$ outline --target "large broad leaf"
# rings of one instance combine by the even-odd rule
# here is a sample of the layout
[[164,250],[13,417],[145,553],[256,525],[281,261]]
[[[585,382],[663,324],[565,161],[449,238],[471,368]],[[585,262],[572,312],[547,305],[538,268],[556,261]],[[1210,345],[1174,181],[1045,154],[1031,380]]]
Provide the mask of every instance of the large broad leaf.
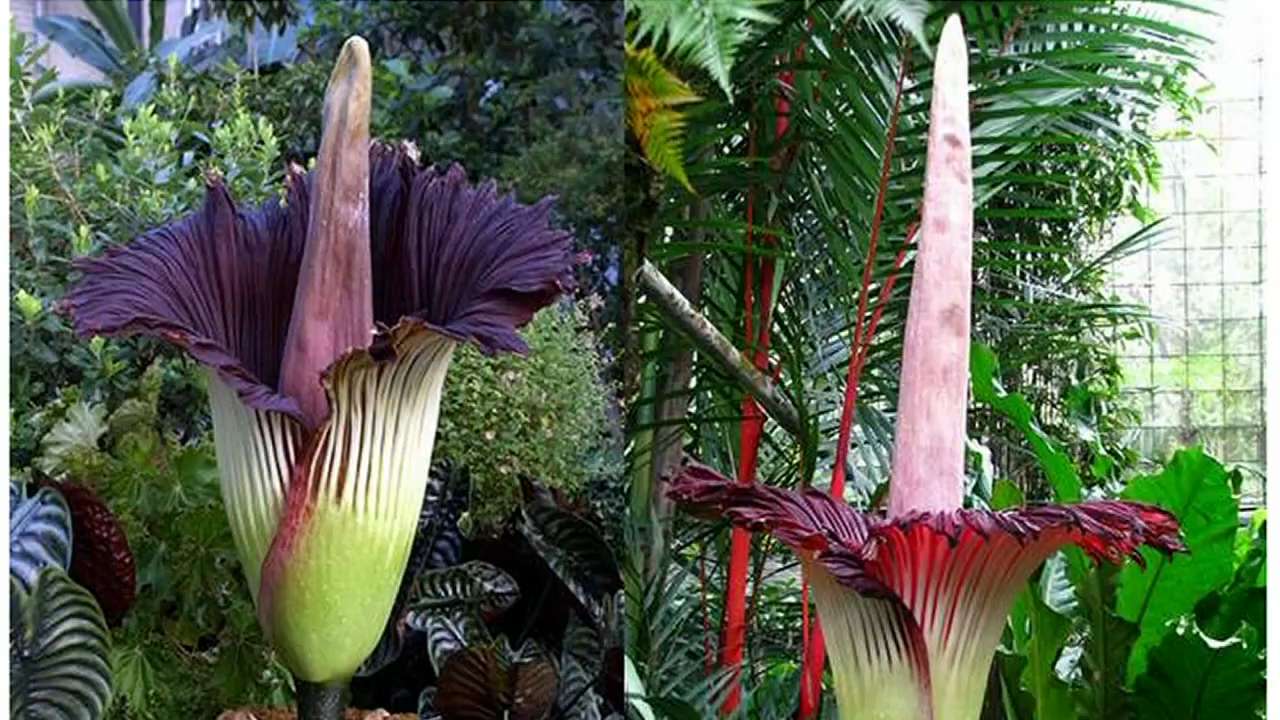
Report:
[[1225,641],[1215,640],[1203,634],[1193,622],[1186,621],[1167,634],[1161,642],[1150,650],[1146,670],[1135,682],[1137,716],[1139,720],[1217,720],[1221,718],[1259,718],[1265,704],[1266,687],[1265,662],[1257,633],[1250,630]]
[[571,614],[561,642],[560,673],[560,685],[555,704],[559,715],[567,720],[590,720],[600,717],[599,705],[600,699],[593,687],[603,667],[605,646],[602,635],[599,631],[581,622],[575,614]]
[[468,648],[454,655],[446,665],[438,684],[435,707],[441,715],[452,720],[537,720],[546,717],[552,707],[558,684],[558,673],[550,659],[530,642],[517,651],[512,651],[503,638],[496,644]]
[[1243,625],[1253,626],[1264,638],[1266,627],[1266,592],[1265,577],[1266,555],[1266,526],[1264,522],[1256,527],[1253,541],[1241,561],[1230,584],[1221,590],[1210,594],[1200,601],[1195,608],[1197,623],[1203,633],[1214,639],[1224,640],[1238,633]]
[[1012,634],[1015,650],[1028,660],[1020,678],[1021,686],[1030,694],[1034,708],[1033,715],[1037,720],[1074,720],[1076,714],[1069,686],[1056,675],[1055,668],[1059,655],[1071,629],[1071,621],[1048,607],[1040,596],[1040,583],[1027,585],[1016,601],[1011,614]]
[[1001,385],[999,377],[999,365],[994,352],[987,346],[975,343],[970,350],[970,369],[975,400],[988,405],[1003,416],[1021,432],[1031,447],[1054,492],[1054,499],[1059,502],[1078,502],[1082,495],[1082,485],[1071,459],[1038,425],[1031,406],[1025,398],[1019,394],[1006,392]]
[[38,16],[34,21],[35,29],[65,49],[69,54],[82,60],[106,75],[114,75],[124,70],[123,62],[118,51],[110,45],[100,29],[82,18],[65,15]]
[[72,530],[70,514],[64,498],[53,488],[40,488],[32,496],[24,498],[17,483],[11,483],[10,505],[10,575],[24,591],[29,591],[42,569],[49,567],[67,568],[71,562]]
[[111,691],[108,631],[100,610],[90,594],[72,581],[62,568],[49,567],[38,576],[28,594],[12,575],[10,589],[10,711],[14,718],[52,720],[95,720],[103,716]]
[[1148,549],[1141,550],[1147,566],[1146,570],[1132,563],[1121,571],[1117,596],[1117,614],[1138,625],[1140,633],[1130,658],[1128,676],[1132,680],[1145,670],[1147,652],[1164,636],[1170,621],[1192,610],[1201,599],[1230,580],[1233,572],[1233,549],[1238,523],[1238,512],[1229,476],[1220,463],[1199,449],[1178,451],[1160,474],[1134,478],[1123,493],[1125,499],[1154,503],[1171,511],[1179,518],[1189,552],[1170,559]]
[[563,659],[559,667],[560,682],[555,704],[557,716],[570,720],[598,720],[601,716],[599,708],[600,700],[593,687],[595,676],[585,670],[574,658],[570,657]]
[[1074,689],[1079,720],[1111,720],[1130,716],[1131,696],[1126,686],[1126,672],[1131,651],[1139,632],[1134,624],[1117,616],[1114,611],[1118,568],[1109,564],[1095,565],[1079,548],[1070,548],[1063,552],[1068,561],[1069,572],[1079,600],[1079,610],[1087,628],[1080,662],[1081,680]]
[[534,481],[526,478],[521,480],[524,500],[520,530],[546,564],[579,603],[597,629],[603,629],[606,623],[606,598],[622,588],[622,584],[616,561],[608,544],[594,525],[556,503],[550,492]]

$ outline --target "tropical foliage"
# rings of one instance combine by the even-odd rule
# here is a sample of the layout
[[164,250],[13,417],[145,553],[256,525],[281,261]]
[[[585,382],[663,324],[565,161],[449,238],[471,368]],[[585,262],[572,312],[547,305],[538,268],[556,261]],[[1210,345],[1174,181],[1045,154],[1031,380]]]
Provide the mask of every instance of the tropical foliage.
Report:
[[[773,20],[738,42],[728,98],[714,79],[676,57],[663,59],[701,101],[681,105],[684,139],[678,158],[689,187],[636,146],[629,168],[629,228],[639,247],[631,267],[651,262],[792,407],[802,424],[794,433],[748,398],[735,359],[706,351],[638,284],[627,288],[637,322],[635,378],[630,384],[633,554],[628,567],[632,666],[656,714],[679,715],[672,702],[714,707],[731,694],[722,668],[726,614],[742,613],[748,630],[741,667],[742,711],[756,718],[793,714],[809,614],[795,562],[775,541],[756,536],[737,577],[727,527],[695,525],[671,514],[659,483],[686,451],[747,481],[828,490],[852,358],[858,381],[843,496],[863,508],[879,504],[885,492],[915,225],[919,217],[932,50],[945,9],[960,11],[969,40],[975,182],[974,335],[988,350],[976,349],[970,422],[967,504],[1002,506],[1017,501],[1132,496],[1161,504],[1186,521],[1195,510],[1144,488],[1177,484],[1188,462],[1207,470],[1221,517],[1235,516],[1235,474],[1191,450],[1176,458],[1142,458],[1127,446],[1125,433],[1137,416],[1122,402],[1115,341],[1147,332],[1145,309],[1117,303],[1104,289],[1109,261],[1159,239],[1164,226],[1141,206],[1142,190],[1160,176],[1150,127],[1159,107],[1190,117],[1198,105],[1189,85],[1204,40],[1179,24],[1180,3],[1133,5],[1098,0],[1047,4],[859,2],[772,5]],[[1141,656],[1152,644],[1188,653],[1156,668],[1189,670],[1207,647],[1188,620],[1203,597],[1228,590],[1243,561],[1216,555],[1215,575],[1194,589],[1170,585],[1168,611],[1154,614],[1115,586],[1139,581],[1089,570],[1071,554],[1048,564],[1034,587],[1053,587],[1056,599],[1020,602],[994,671],[1008,683],[1007,699],[991,697],[991,717],[1128,717],[1118,704],[1151,687]],[[1110,241],[1112,223],[1127,212],[1149,223],[1132,237]],[[1234,623],[1233,651],[1260,657],[1253,631]],[[666,47],[636,33],[629,37],[637,53]],[[1201,553],[1214,558],[1221,538],[1236,535],[1224,525]],[[1061,708],[1062,715],[1028,713],[1024,700]],[[629,21],[640,23],[647,9],[636,3]]]

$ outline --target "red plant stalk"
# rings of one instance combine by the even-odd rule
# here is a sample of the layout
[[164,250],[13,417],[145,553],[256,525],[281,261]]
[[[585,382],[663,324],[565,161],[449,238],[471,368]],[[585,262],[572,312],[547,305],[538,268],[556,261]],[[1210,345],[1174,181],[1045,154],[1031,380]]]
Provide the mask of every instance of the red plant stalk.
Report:
[[[889,277],[882,289],[874,322],[865,325],[870,288],[883,218],[901,104],[903,88],[911,47],[904,42],[896,84],[894,102],[886,135],[885,149],[861,285],[835,457],[830,494],[840,499],[843,495],[853,416],[856,403],[861,373],[876,325],[890,294],[905,255],[905,247],[899,253]],[[798,714],[799,720],[809,720],[817,715],[826,655],[825,643],[820,624],[815,621],[812,630],[808,629],[809,616],[807,612],[808,577],[803,582],[802,597],[806,611],[802,619],[803,660]],[[907,244],[912,239],[908,233]]]
[[[750,250],[753,241],[755,196],[750,192],[747,204],[747,253],[744,266],[744,332],[749,351],[754,344],[753,363],[758,370],[767,372],[775,264],[772,254],[759,258],[759,323],[757,332],[753,332],[753,309],[756,287],[753,268],[756,261]],[[730,560],[726,585],[724,626],[720,661],[723,668],[740,668],[744,656],[745,640],[746,591],[750,551],[750,533],[736,526],[731,533]],[[754,482],[765,416],[755,399],[749,394],[744,396],[741,407],[743,418],[740,428],[740,454],[737,477],[739,484],[749,485]],[[795,77],[792,70],[779,73],[779,78],[785,89],[776,99],[775,140],[784,136],[789,128],[790,103],[788,94]],[[721,710],[726,715],[736,711],[741,701],[741,679],[736,676]],[[773,248],[778,240],[772,235],[764,235],[763,246]],[[754,142],[750,153],[754,156]]]

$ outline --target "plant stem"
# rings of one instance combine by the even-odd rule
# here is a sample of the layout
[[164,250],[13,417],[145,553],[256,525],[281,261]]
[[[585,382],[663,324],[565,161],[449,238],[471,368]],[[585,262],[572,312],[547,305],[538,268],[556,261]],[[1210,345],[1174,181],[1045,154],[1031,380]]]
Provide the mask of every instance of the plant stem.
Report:
[[341,720],[345,709],[345,704],[343,700],[343,685],[328,685],[316,684],[295,678],[297,693],[298,720]]
[[768,376],[761,372],[708,320],[692,307],[687,298],[659,271],[646,261],[640,267],[636,275],[639,284],[644,287],[649,300],[682,331],[686,334],[696,347],[730,374],[733,379],[754,396],[759,403],[782,428],[796,437],[802,437],[805,427],[796,408]]

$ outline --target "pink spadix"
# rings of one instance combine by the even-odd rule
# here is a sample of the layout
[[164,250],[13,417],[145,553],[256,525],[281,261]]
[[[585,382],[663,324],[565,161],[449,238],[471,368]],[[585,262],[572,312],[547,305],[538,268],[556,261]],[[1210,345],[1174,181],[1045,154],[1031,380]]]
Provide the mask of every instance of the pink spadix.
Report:
[[367,347],[374,334],[369,212],[369,125],[372,81],[369,49],[363,38],[353,37],[346,42],[331,74],[325,98],[322,138],[315,169],[306,239],[281,368],[281,391],[297,399],[306,422],[314,428],[330,411],[321,382],[322,373],[349,349]]
[[973,194],[969,119],[967,51],[959,16],[949,17],[936,52],[928,139],[923,211],[906,325],[888,510],[894,516],[921,510],[949,510],[961,508],[963,498],[971,302]]

